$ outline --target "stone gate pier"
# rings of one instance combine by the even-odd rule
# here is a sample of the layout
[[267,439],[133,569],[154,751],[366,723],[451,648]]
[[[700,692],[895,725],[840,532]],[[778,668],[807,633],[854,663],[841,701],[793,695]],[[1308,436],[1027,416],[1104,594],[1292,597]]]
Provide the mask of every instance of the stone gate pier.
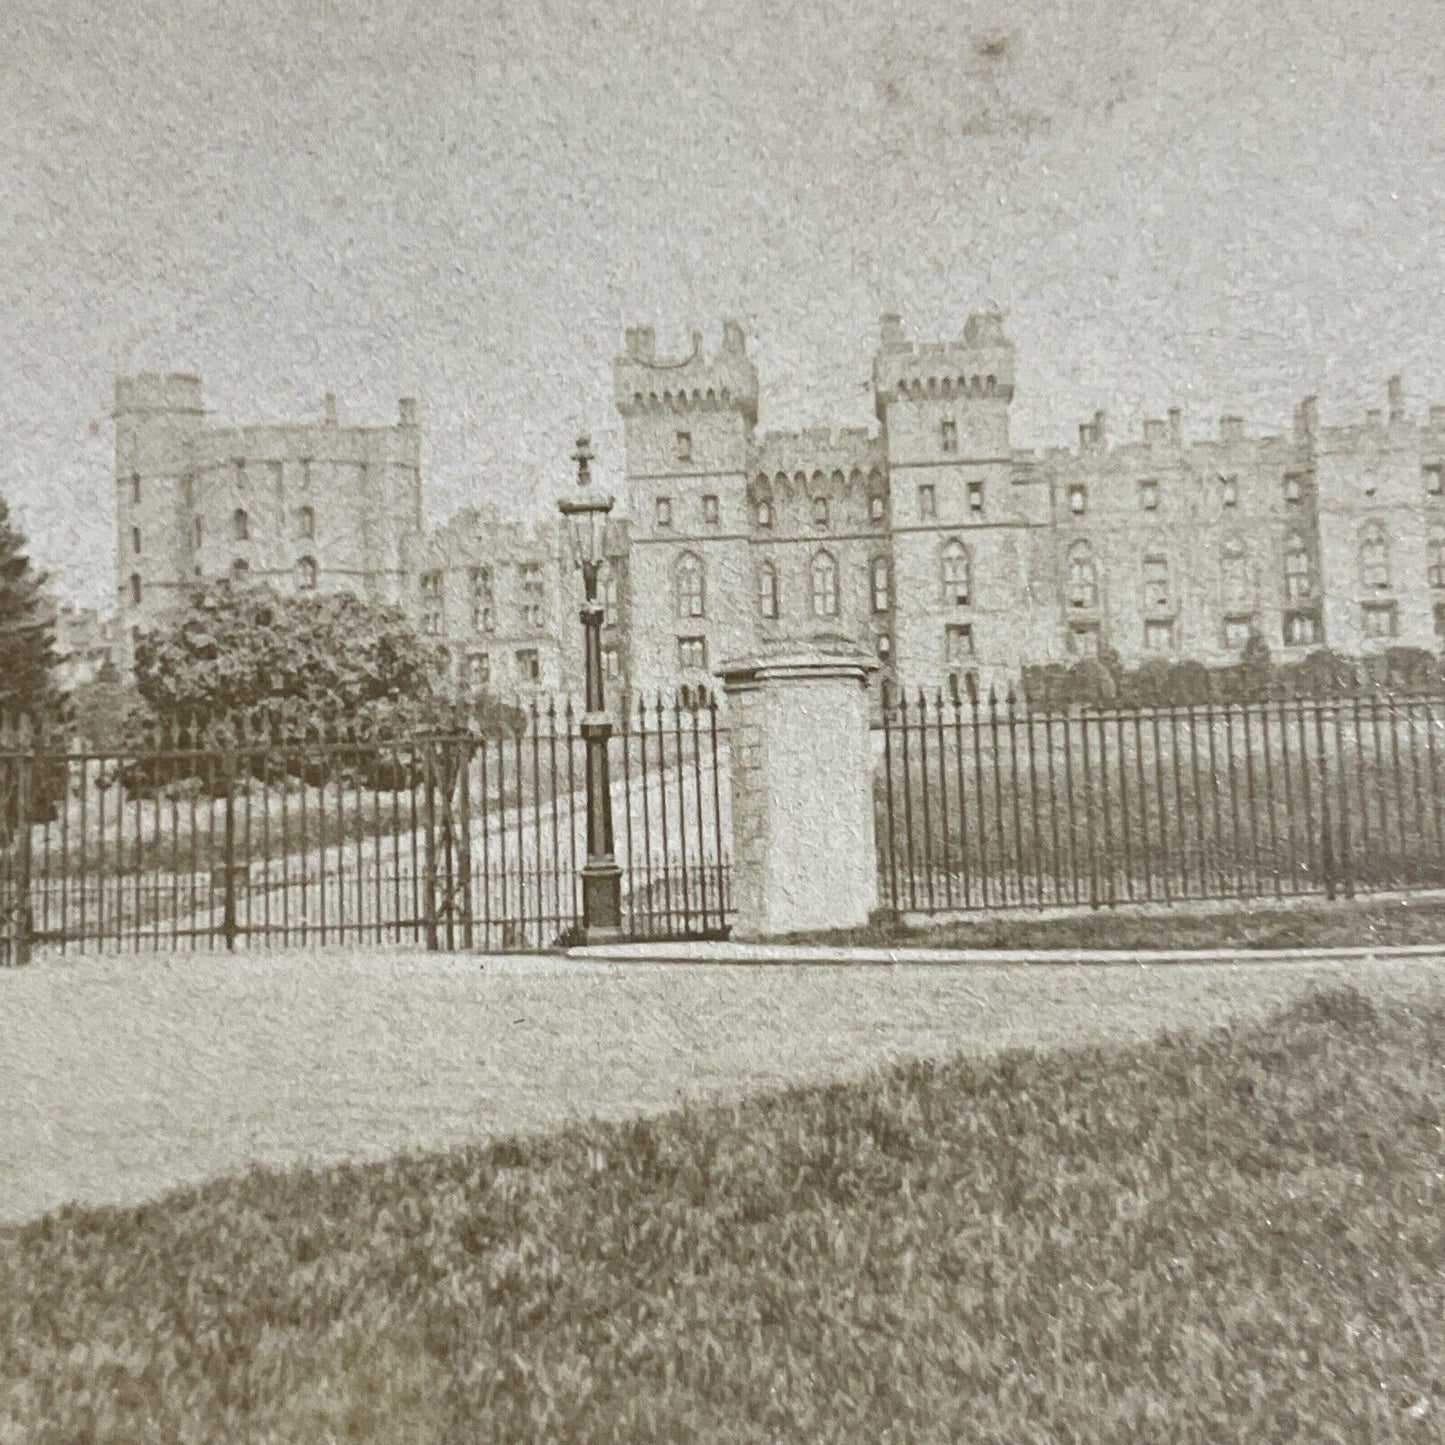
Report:
[[732,899],[735,908],[734,937],[747,938],[866,923],[878,901],[868,683],[879,664],[846,639],[823,638],[724,663],[716,669],[727,698],[731,739]]

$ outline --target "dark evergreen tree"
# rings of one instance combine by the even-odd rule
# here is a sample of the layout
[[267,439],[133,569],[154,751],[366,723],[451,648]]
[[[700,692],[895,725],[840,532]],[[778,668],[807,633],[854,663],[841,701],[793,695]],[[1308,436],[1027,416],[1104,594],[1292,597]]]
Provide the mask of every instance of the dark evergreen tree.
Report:
[[27,539],[11,522],[8,505],[0,498],[0,713],[13,717],[21,713],[48,724],[59,717],[62,698],[55,676],[57,661],[52,607],[44,592],[45,577],[34,570],[26,553]]

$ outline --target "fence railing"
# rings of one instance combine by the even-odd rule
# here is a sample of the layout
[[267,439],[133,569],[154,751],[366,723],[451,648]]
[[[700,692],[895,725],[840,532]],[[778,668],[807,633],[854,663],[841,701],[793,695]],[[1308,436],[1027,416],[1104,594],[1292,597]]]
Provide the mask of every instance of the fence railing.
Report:
[[1341,699],[1037,713],[1011,697],[979,699],[896,693],[883,698],[876,797],[881,898],[892,910],[924,912],[1320,895],[1331,898],[1372,892],[1445,888],[1445,699],[1374,694]]
[[[302,730],[257,723],[225,729],[175,722],[159,725],[125,750],[91,751],[12,722],[0,729],[0,959],[24,958],[36,943],[67,949],[257,948],[341,944],[417,944],[436,949],[541,949],[568,937],[581,923],[580,871],[586,848],[585,739],[570,701],[527,707],[522,725],[491,735],[465,727],[367,736],[346,727]],[[716,935],[729,919],[724,729],[712,704],[690,708],[654,700],[632,704],[611,737],[612,801],[625,930],[635,937]]]

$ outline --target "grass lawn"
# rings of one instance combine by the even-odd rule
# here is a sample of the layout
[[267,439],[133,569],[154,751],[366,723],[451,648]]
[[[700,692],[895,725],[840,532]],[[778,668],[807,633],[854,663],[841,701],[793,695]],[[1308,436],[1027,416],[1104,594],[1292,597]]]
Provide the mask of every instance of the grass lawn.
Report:
[[0,1234],[0,1440],[47,1442],[322,1441],[715,1441],[1222,1442],[1438,1440],[1445,1399],[1445,1080],[1440,999],[1379,1005],[1339,988],[1297,1002],[1276,1018],[1148,1042],[897,1066],[866,1079],[386,1163],[248,1175],[133,1209],[70,1210]]
[[1406,897],[1384,900],[1291,903],[1287,905],[1237,903],[1211,910],[1183,907],[1146,912],[1105,910],[1039,917],[983,915],[945,923],[910,925],[884,919],[862,928],[820,931],[790,936],[786,942],[833,945],[1000,949],[1085,949],[1130,950],[1367,948],[1400,945],[1439,945],[1445,952],[1445,897]]

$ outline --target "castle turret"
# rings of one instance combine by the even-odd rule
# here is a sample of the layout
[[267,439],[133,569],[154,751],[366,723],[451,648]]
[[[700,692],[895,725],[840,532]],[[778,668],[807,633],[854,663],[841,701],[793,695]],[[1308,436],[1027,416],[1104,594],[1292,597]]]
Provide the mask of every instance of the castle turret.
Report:
[[187,520],[193,483],[194,445],[204,418],[200,378],[191,374],[144,374],[116,379],[115,392],[117,519],[117,587],[122,625],[122,649],[128,658],[135,628],[149,623],[175,601],[180,583],[193,573]]
[[[971,315],[959,340],[918,344],[907,342],[897,316],[884,316],[873,370],[876,410],[883,427],[890,480],[896,595],[909,603],[895,618],[898,673],[925,684],[990,684],[1016,675],[1022,658],[1038,650],[1028,628],[1038,609],[1030,606],[1030,579],[1040,572],[1033,531],[1047,524],[1047,488],[1016,480],[1009,435],[1009,409],[1015,385],[1014,349],[998,312]],[[1102,415],[1094,424],[1102,437]]]
[[660,358],[653,327],[629,328],[624,351],[614,362],[615,401],[624,420],[629,506],[633,525],[635,593],[671,599],[671,605],[649,609],[656,635],[634,638],[635,680],[644,690],[678,678],[692,686],[711,683],[709,668],[724,656],[741,654],[753,643],[752,586],[748,549],[747,470],[757,412],[759,380],[740,325],[727,322],[719,351],[707,356],[700,333],[693,333],[686,353]]

